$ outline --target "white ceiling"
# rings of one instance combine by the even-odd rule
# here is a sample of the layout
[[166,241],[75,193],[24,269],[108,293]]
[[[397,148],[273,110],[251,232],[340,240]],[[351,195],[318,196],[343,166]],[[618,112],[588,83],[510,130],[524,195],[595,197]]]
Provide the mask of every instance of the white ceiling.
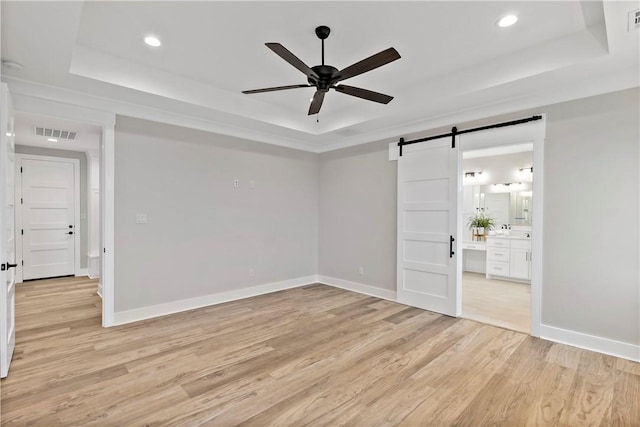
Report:
[[[470,119],[638,86],[640,31],[627,32],[627,12],[640,7],[639,2],[559,1],[381,2],[216,2],[2,2],[2,57],[25,65],[22,71],[3,69],[3,78],[13,88],[29,81],[94,95],[100,100],[110,100],[109,108],[120,114],[136,115],[136,105],[171,113],[175,121],[188,117],[198,121],[200,127],[275,144],[286,145],[318,152],[401,135]],[[317,25],[330,25],[332,32],[325,45],[326,62],[340,69],[393,45],[403,58],[344,83],[390,94],[396,98],[385,106],[331,91],[318,118],[306,115],[313,88],[250,95],[241,94],[241,90],[306,82],[305,76],[265,47],[264,42],[279,42],[312,67],[320,62],[320,43],[313,31]],[[520,20],[511,28],[499,28],[494,23],[507,13],[517,14]],[[163,46],[154,50],[141,41],[149,33],[163,40]]]

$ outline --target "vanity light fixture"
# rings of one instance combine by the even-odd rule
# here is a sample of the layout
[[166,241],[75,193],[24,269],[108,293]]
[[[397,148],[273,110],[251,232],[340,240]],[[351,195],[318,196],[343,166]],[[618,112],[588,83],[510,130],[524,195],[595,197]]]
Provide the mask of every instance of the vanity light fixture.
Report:
[[147,36],[144,38],[144,42],[148,45],[152,47],[159,47],[163,44],[162,43],[157,37],[153,36],[149,35],[151,36]]
[[522,185],[522,182],[516,182],[518,183],[512,182],[506,182],[506,183],[499,184],[501,183],[493,184],[495,186],[503,185],[501,186],[509,186],[517,184],[518,185]]
[[48,138],[48,141],[51,142],[58,142],[58,139],[54,138]]
[[531,168],[520,168],[519,171],[522,172],[526,171],[530,171],[530,173],[533,173],[533,167],[529,167]]
[[507,15],[503,17],[497,22],[497,26],[504,28],[509,27],[513,25],[518,21],[518,17],[514,15]]
[[478,171],[476,172],[473,171],[469,172],[465,172],[464,175],[465,178],[472,178],[476,176],[477,175],[481,175],[482,173],[482,171]]

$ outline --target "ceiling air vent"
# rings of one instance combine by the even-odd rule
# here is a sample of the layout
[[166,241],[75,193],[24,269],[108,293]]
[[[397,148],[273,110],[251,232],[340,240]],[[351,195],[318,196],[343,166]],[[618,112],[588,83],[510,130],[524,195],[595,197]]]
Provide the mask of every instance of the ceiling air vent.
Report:
[[53,138],[72,140],[76,140],[77,132],[47,128],[35,126],[34,129],[35,135]]

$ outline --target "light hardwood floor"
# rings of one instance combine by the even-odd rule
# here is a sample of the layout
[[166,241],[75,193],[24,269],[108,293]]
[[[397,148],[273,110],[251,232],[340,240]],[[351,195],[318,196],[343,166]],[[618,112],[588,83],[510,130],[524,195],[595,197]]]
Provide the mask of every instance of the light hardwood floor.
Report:
[[356,426],[395,425],[419,426],[636,425],[640,423],[640,365],[620,359],[528,337],[527,335],[462,319],[451,318],[327,286],[313,285],[109,329],[100,328],[100,301],[95,294],[96,282],[76,278],[19,284],[17,291],[17,347],[9,377],[2,381],[2,425],[16,425],[189,426],[351,425]]
[[531,298],[530,285],[507,281],[487,279],[484,274],[464,272],[462,282],[462,316],[465,318],[525,333],[530,333],[530,312]]

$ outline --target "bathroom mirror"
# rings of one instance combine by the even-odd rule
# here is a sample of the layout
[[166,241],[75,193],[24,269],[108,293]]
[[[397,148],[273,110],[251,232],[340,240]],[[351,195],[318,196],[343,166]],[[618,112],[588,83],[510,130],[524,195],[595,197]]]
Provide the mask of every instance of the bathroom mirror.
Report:
[[498,229],[504,224],[508,224],[520,226],[531,226],[532,200],[532,187],[531,183],[527,183],[517,184],[515,183],[508,186],[501,184],[496,185],[492,184],[487,185],[465,186],[463,192],[463,213],[467,217],[480,212],[487,214],[494,218]]

